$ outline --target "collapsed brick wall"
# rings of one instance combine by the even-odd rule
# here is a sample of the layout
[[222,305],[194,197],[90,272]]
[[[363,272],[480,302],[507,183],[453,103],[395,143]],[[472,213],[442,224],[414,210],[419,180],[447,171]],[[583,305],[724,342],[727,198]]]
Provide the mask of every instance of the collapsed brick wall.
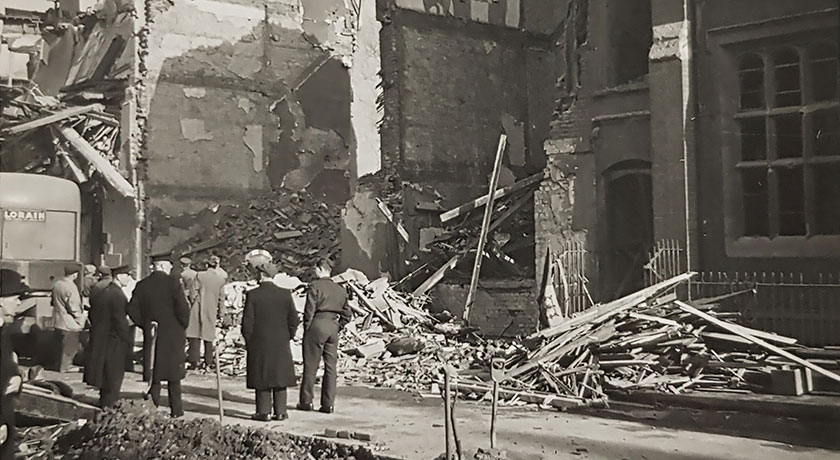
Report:
[[[484,337],[510,337],[527,335],[536,331],[538,325],[539,311],[533,280],[495,280],[483,282],[476,294],[470,317],[470,324],[478,328]],[[464,305],[469,288],[469,284],[441,284],[434,289],[432,294],[435,299],[433,311],[448,311],[459,318],[463,315]]]

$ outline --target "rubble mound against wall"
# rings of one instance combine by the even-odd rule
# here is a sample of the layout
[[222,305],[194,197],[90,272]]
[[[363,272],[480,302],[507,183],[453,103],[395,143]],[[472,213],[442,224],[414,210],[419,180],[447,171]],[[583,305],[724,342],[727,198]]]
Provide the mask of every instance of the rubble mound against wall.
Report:
[[231,458],[292,460],[301,459],[382,459],[365,447],[349,447],[321,440],[289,435],[262,429],[249,428],[237,425],[222,427],[216,420],[208,418],[187,420],[181,419],[171,419],[149,407],[135,402],[122,402],[117,408],[104,410],[92,420],[62,435],[52,446],[52,453],[64,459],[142,459],[149,458],[197,460],[219,460]]
[[243,263],[245,255],[252,249],[263,249],[271,253],[278,268],[292,276],[304,276],[310,274],[319,257],[327,257],[337,264],[340,254],[340,239],[341,207],[304,192],[277,191],[251,200],[246,204],[225,207],[219,211],[221,216],[209,235],[205,234],[190,241],[188,246],[199,250],[188,251],[194,259],[203,260],[215,253],[221,258],[222,264],[234,280],[243,280],[250,277]]

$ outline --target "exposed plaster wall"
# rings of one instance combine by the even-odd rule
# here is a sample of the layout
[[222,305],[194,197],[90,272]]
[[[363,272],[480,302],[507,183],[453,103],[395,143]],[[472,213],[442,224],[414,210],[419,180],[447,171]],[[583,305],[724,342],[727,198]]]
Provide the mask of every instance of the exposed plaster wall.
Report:
[[[269,189],[306,190],[341,205],[350,197],[354,177],[378,170],[380,152],[376,127],[376,76],[379,68],[378,41],[378,24],[371,19],[360,32],[359,14],[350,0],[196,0],[185,2],[146,0],[143,6],[148,18],[146,39],[141,41],[142,68],[141,125],[149,221],[151,253],[166,251],[201,232],[215,217],[206,211],[217,204],[233,203]],[[371,15],[372,4],[362,6]]]

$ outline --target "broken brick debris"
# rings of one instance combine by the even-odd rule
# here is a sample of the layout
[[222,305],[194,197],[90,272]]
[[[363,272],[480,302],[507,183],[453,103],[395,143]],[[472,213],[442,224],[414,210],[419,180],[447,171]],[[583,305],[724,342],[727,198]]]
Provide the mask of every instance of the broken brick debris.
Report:
[[57,425],[25,429],[20,434],[19,451],[15,458],[30,460],[55,458],[78,459],[116,458],[123,459],[156,458],[178,458],[188,460],[219,460],[233,458],[292,460],[325,459],[362,459],[373,460],[386,458],[373,452],[369,446],[355,446],[339,444],[323,439],[291,435],[270,430],[246,427],[240,425],[222,426],[214,419],[202,418],[189,420],[169,418],[154,409],[136,402],[123,401],[115,408],[106,409],[91,419]]
[[176,253],[188,255],[194,259],[208,258],[213,254],[218,255],[233,280],[246,280],[252,277],[243,263],[245,255],[254,248],[264,249],[270,253],[279,269],[293,276],[307,276],[320,257],[328,257],[335,263],[340,257],[340,238],[341,208],[309,193],[279,190],[256,198],[245,204],[220,206],[218,220],[214,227],[198,235],[175,249]]

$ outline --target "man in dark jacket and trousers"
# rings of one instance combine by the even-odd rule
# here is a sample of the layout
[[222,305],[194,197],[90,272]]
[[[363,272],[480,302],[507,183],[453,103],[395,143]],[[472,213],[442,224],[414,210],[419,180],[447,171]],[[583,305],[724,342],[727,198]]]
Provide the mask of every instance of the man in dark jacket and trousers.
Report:
[[321,406],[319,410],[324,413],[332,413],[334,409],[336,386],[339,331],[351,320],[351,311],[348,304],[348,298],[346,290],[330,279],[332,267],[328,259],[321,260],[315,270],[317,279],[309,284],[303,319],[303,354],[304,366],[298,410],[313,410],[314,386],[317,372],[322,356],[324,361],[324,372],[321,390]]
[[135,339],[131,336],[127,318],[127,299],[116,279],[111,278],[110,284],[95,293],[90,300],[91,306],[89,316],[90,326],[90,338],[88,348],[88,354],[84,371],[84,382],[100,390],[100,407],[113,406],[118,400],[125,372],[125,358]]
[[[256,267],[260,280],[259,286],[246,294],[242,325],[242,334],[246,341],[247,387],[256,391],[256,412],[252,418],[261,421],[287,419],[287,388],[297,385],[290,344],[299,324],[298,314],[295,308],[291,291],[276,286],[272,280],[277,271],[271,263],[265,263]],[[273,400],[273,416],[271,414]]]
[[0,273],[0,460],[13,460],[15,455],[15,413],[14,402],[22,387],[22,378],[18,369],[16,356],[13,351],[11,336],[12,323],[13,318],[19,311],[21,303],[21,296],[29,291],[28,286],[23,282],[20,274],[12,270],[2,269]]
[[[185,350],[186,336],[185,332],[189,319],[189,308],[180,281],[170,274],[173,264],[166,258],[156,258],[153,262],[153,272],[149,276],[137,283],[128,306],[129,318],[143,328],[144,336],[143,346],[144,356],[144,381],[151,381],[150,395],[156,407],[160,404],[161,381],[167,381],[170,408],[172,417],[184,416],[181,394],[181,381],[185,376]],[[153,320],[158,323],[153,370],[151,351],[152,345],[150,333]]]

